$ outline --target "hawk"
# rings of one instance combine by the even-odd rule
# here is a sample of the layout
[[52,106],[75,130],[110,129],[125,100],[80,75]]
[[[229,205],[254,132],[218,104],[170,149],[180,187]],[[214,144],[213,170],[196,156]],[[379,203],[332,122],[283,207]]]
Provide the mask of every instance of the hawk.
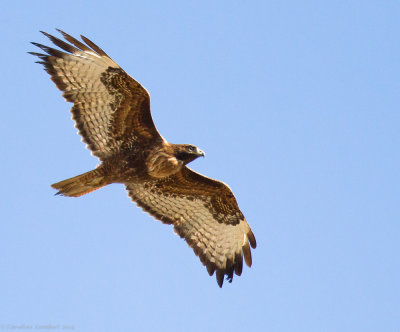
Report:
[[94,170],[59,182],[52,185],[59,195],[78,197],[112,183],[120,183],[124,184],[132,200],[140,207],[154,217],[164,223],[173,225],[175,232],[185,240],[206,267],[210,277],[215,272],[218,285],[222,287],[225,276],[230,283],[234,273],[239,276],[242,272],[243,258],[248,266],[252,265],[251,248],[256,248],[256,240],[229,187],[225,184],[197,173],[185,165],[205,154],[199,148],[189,144],[173,144],[166,141],[158,132],[153,122],[150,110],[150,96],[146,89],[130,76],[99,47],[83,35],[81,41],[58,29],[65,41],[42,31],[60,50],[36,43],[31,43],[40,48],[44,53],[28,52],[41,60],[37,62],[42,64],[56,86],[61,90],[66,101],[73,103],[71,111],[73,119],[84,143],[101,162]]

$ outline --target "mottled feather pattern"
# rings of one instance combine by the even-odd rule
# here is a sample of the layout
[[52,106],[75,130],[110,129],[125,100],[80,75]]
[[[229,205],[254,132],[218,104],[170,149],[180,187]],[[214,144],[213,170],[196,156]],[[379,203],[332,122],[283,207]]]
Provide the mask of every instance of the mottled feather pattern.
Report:
[[112,106],[116,111],[112,120],[110,128],[110,133],[116,140],[130,140],[133,132],[137,138],[142,138],[146,140],[157,139],[161,139],[153,123],[150,111],[150,101],[148,92],[137,82],[123,71],[122,69],[109,67],[101,76],[101,80],[108,90],[111,95],[114,96],[116,104]]
[[252,265],[251,247],[256,249],[256,240],[240,209],[230,188],[225,184],[192,171],[186,165],[200,156],[204,156],[203,152],[196,147],[188,144],[169,144],[158,132],[152,120],[150,109],[150,97],[147,91],[114,62],[103,50],[83,35],[80,41],[58,29],[65,41],[43,32],[60,50],[36,43],[32,43],[46,53],[29,52],[41,60],[37,62],[42,64],[67,101],[73,103],[71,113],[79,133],[93,154],[101,160],[101,164],[94,170],[53,184],[52,187],[58,190],[58,194],[73,197],[77,197],[98,189],[111,183],[124,183],[131,199],[145,211],[166,224],[172,224],[176,233],[185,240],[206,267],[210,276],[215,273],[218,284],[222,288],[225,276],[230,283],[234,273],[241,276],[244,259],[248,267]]
[[64,51],[57,50],[37,43],[32,43],[48,54],[30,52],[34,55],[38,56],[47,71],[58,88],[63,91],[63,95],[67,101],[74,103],[71,112],[79,133],[94,155],[103,160],[109,157],[130,139],[134,140],[144,135],[146,139],[150,138],[161,139],[152,121],[150,111],[150,97],[147,91],[137,82],[128,75],[100,48],[88,39],[82,36],[87,46],[71,36],[59,30],[71,45],[49,34],[43,33],[54,43]]
[[222,286],[224,274],[231,283],[233,276],[233,272],[240,276],[242,269],[243,254],[249,267],[252,263],[249,241],[252,247],[256,248],[256,241],[250,228],[237,206],[236,202],[230,201],[235,206],[224,206],[225,210],[236,211],[227,218],[222,219],[218,217],[221,212],[221,206],[212,202],[218,201],[214,197],[224,197],[227,192],[231,193],[230,189],[223,183],[209,179],[204,183],[193,182],[192,178],[197,178],[198,174],[185,167],[183,171],[176,175],[167,178],[147,182],[143,184],[128,184],[127,189],[131,198],[148,213],[168,224],[173,224],[176,232],[191,246],[211,275],[216,271],[217,283]]

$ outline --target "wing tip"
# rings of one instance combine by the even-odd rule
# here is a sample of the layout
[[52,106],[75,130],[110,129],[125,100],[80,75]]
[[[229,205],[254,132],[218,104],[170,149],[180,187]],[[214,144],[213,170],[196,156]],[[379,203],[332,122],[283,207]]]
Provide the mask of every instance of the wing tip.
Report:
[[98,45],[93,42],[88,38],[83,35],[80,35],[81,39],[90,47],[91,47],[93,51],[97,53],[99,56],[103,56],[109,58],[109,57],[104,50],[99,47]]
[[247,232],[247,237],[250,243],[250,246],[254,249],[256,249],[257,245],[256,239],[251,229],[250,229],[248,233]]
[[211,276],[214,274],[216,268],[215,265],[208,264],[206,267],[207,269],[207,271],[210,277]]
[[241,251],[235,254],[235,261],[234,266],[235,274],[239,276],[241,276],[243,268],[243,256]]
[[66,33],[62,30],[58,28],[56,28],[54,29],[63,35],[66,35]]
[[250,267],[252,266],[252,259],[251,250],[248,242],[246,241],[242,248],[243,252],[244,258],[245,261],[247,266]]
[[222,288],[224,280],[224,276],[225,274],[224,270],[218,269],[216,271],[216,279],[219,287]]
[[52,36],[48,33],[44,31],[40,30],[38,31],[47,37],[48,37]]

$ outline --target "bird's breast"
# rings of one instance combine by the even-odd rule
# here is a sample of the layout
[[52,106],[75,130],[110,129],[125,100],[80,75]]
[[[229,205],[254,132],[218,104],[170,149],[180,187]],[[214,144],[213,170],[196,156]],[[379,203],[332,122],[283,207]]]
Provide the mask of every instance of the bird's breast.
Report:
[[147,170],[149,175],[156,178],[163,178],[174,174],[181,170],[182,166],[183,166],[183,162],[176,159],[177,158],[166,151],[162,149],[157,149],[149,154],[146,163]]

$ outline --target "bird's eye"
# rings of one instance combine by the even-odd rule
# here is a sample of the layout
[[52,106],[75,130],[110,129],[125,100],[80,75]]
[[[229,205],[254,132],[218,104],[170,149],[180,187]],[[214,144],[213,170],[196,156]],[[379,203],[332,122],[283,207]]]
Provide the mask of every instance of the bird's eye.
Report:
[[194,152],[194,150],[195,150],[193,146],[189,146],[188,149],[189,152]]

